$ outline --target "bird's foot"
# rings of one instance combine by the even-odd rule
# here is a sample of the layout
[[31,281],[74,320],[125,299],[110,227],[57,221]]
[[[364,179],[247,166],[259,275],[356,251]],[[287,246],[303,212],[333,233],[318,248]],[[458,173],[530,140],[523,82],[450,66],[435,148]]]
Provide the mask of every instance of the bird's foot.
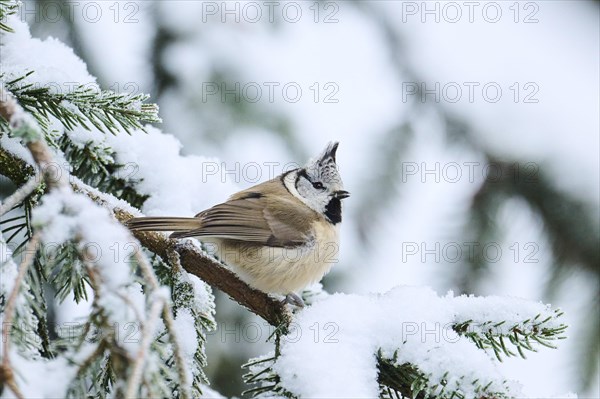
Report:
[[299,308],[304,308],[305,304],[302,298],[298,295],[294,293],[288,293],[283,301],[284,304],[289,304],[295,306]]

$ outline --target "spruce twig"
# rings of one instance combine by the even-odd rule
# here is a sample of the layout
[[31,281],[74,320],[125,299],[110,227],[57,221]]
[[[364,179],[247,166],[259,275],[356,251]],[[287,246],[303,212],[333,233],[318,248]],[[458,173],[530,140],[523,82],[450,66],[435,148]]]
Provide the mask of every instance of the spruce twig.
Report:
[[[189,383],[187,380],[187,374],[185,368],[185,363],[181,347],[177,338],[177,334],[174,322],[172,311],[168,302],[166,301],[162,301],[162,313],[175,353],[175,362],[177,367],[178,375],[180,379],[180,386],[183,386],[182,393],[183,399],[192,397],[189,391]],[[135,252],[135,256],[145,278],[150,284],[153,291],[157,291],[160,287],[159,283],[154,272],[147,259],[141,252],[141,248],[137,248]]]
[[[144,331],[144,341],[134,364],[134,368],[127,385],[127,391],[128,397],[133,397],[139,385],[140,375],[149,345],[149,339],[153,337],[151,333],[155,314],[162,313],[172,338],[176,362],[183,387],[182,394],[183,399],[190,397],[181,349],[177,341],[172,314],[166,301],[162,300],[153,304],[151,311],[151,319],[146,325]],[[27,133],[20,135],[27,140],[27,146],[36,162],[43,172],[42,175],[50,190],[67,185],[68,178],[67,174],[60,174],[57,179],[46,166],[52,164],[53,156],[45,142],[41,140],[39,135]],[[5,91],[4,86],[0,85],[0,110],[0,115],[13,127],[18,128],[25,132],[35,132],[37,127],[31,120],[27,118],[27,114],[15,100],[13,96]],[[27,268],[34,260],[35,251],[28,251],[19,269],[17,280],[7,303],[5,319],[7,323],[12,322],[16,298]],[[2,365],[2,373],[11,388],[19,398],[23,397],[15,383],[9,360],[8,351],[10,343],[10,339],[5,339],[4,344],[5,354]],[[135,255],[146,280],[154,292],[158,291],[160,286],[148,261],[142,256],[138,250]],[[34,179],[26,183],[24,187],[10,198],[9,204],[15,201],[25,193],[28,195],[37,186],[31,183]],[[35,233],[27,245],[28,250],[36,246],[39,240]],[[96,282],[96,294],[99,295],[99,286]],[[89,275],[93,279],[93,272]]]
[[[49,87],[37,87],[30,83],[23,82],[35,72],[31,71],[24,75],[6,82],[5,86],[17,99],[20,105],[34,116],[45,132],[49,129],[49,115],[53,116],[61,122],[67,130],[72,130],[77,126],[81,126],[88,130],[93,126],[102,132],[117,134],[120,127],[129,134],[132,130],[139,129],[144,130],[142,121],[150,123],[158,123],[162,121],[158,116],[158,105],[145,103],[149,96],[145,94],[116,93],[108,90],[102,90],[81,85],[70,91],[63,93],[52,92]],[[0,75],[0,79],[6,80],[4,76]]]
[[18,269],[18,273],[13,285],[12,290],[8,298],[4,312],[3,329],[6,328],[3,335],[3,352],[4,356],[2,360],[0,374],[2,375],[8,386],[19,399],[25,399],[17,385],[11,365],[10,361],[11,337],[10,330],[15,313],[16,302],[23,280],[28,269],[34,261],[35,255],[39,241],[39,236],[35,233],[29,241],[22,261]]
[[[483,323],[477,323],[472,320],[469,320],[455,324],[452,329],[460,335],[465,336],[475,343],[479,349],[492,349],[497,359],[502,362],[502,355],[509,357],[519,355],[523,358],[526,358],[524,351],[531,351],[536,352],[537,350],[532,344],[536,343],[551,348],[557,347],[552,342],[557,340],[561,340],[565,338],[564,334],[568,325],[562,324],[555,326],[549,323],[562,316],[564,312],[560,309],[555,309],[552,315],[542,320],[540,313],[532,319],[525,320],[506,329],[499,329],[506,322],[497,322],[487,321]],[[508,346],[509,343],[515,347],[517,351],[516,353],[510,350]]]
[[12,0],[0,0],[0,30],[7,32],[15,32],[11,27],[4,23],[8,16],[16,14],[19,6],[19,2]]

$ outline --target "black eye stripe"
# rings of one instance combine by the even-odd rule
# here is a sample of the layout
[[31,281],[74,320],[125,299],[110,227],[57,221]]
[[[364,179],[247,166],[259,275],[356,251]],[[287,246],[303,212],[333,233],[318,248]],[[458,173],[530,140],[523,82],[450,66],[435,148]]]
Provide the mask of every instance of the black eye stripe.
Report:
[[311,180],[307,173],[305,169],[300,169],[297,174],[297,177],[295,183],[296,189],[298,188],[298,184],[301,177],[305,178],[315,189],[321,189],[321,190],[325,189],[323,183],[318,181],[314,182]]
[[305,169],[301,169],[298,173],[299,178],[300,177],[304,177],[307,180],[312,183],[312,182],[309,177]]
[[305,169],[300,169],[297,174],[295,185],[296,191],[298,188],[298,184],[301,176],[302,177],[303,177],[308,181],[312,183],[308,176],[308,175]]

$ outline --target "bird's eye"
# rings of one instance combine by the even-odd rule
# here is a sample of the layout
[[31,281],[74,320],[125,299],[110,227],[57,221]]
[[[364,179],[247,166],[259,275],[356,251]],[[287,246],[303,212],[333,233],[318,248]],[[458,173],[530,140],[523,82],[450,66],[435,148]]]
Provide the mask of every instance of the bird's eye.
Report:
[[320,182],[313,182],[312,185],[315,189],[323,189],[324,187],[322,183]]

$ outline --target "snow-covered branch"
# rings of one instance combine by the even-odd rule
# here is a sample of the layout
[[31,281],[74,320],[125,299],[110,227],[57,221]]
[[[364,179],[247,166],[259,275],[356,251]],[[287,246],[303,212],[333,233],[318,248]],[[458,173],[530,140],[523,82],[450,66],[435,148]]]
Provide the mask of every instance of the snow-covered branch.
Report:
[[[23,282],[26,272],[33,262],[35,258],[36,248],[39,242],[39,235],[34,235],[30,240],[28,244],[22,261],[18,268],[17,276],[12,284],[12,289],[7,299],[2,320],[2,326],[3,330],[12,326],[15,313],[19,292],[23,287]],[[8,386],[18,398],[23,399],[25,398],[18,386],[10,360],[11,346],[11,335],[9,330],[2,332],[2,352],[3,356],[0,368],[0,374]]]
[[[287,326],[291,321],[291,315],[280,300],[275,299],[264,293],[251,287],[241,280],[231,271],[209,256],[196,246],[190,243],[178,243],[161,233],[147,232],[134,232],[134,236],[139,240],[141,244],[164,259],[168,259],[170,251],[175,251],[179,256],[181,265],[185,270],[224,292],[241,305],[261,317],[275,327]],[[134,216],[122,209],[114,208],[116,218],[124,223]]]
[[[126,325],[130,320],[127,309],[131,309],[140,323],[147,319],[140,319],[140,311],[130,299],[131,273],[128,260],[131,256],[135,256],[152,293],[162,291],[149,263],[136,246],[134,252],[117,261],[107,256],[97,258],[92,262],[88,247],[91,243],[108,253],[112,240],[125,243],[133,240],[125,228],[115,223],[106,211],[81,194],[76,194],[68,184],[68,174],[53,174],[48,166],[53,163],[53,156],[36,123],[27,112],[22,109],[13,96],[0,85],[0,115],[9,125],[13,136],[20,137],[26,144],[35,163],[42,171],[43,180],[50,192],[43,197],[42,205],[35,209],[33,221],[36,232],[28,241],[26,253],[6,301],[3,327],[11,325],[19,292],[22,287],[25,273],[35,257],[39,243],[64,244],[74,240],[78,243],[78,251],[86,264],[95,293],[94,301],[99,318],[106,325]],[[179,371],[182,397],[190,397],[189,391],[190,385],[183,367],[180,345],[175,337],[175,328],[167,296],[163,294],[160,300],[153,303],[148,320],[145,324],[142,342],[139,349],[129,348],[132,360],[133,370],[127,384],[127,397],[134,397],[139,389],[138,384],[145,366],[148,348],[154,338],[157,313],[163,313],[166,320],[167,331],[171,334],[177,367]],[[4,340],[2,367],[2,376],[17,397],[24,397],[16,381],[10,360],[10,331],[4,331],[8,335]],[[9,198],[9,203],[24,201],[37,185],[28,183]],[[113,345],[101,343],[97,345],[113,353],[112,345],[126,349],[132,343],[112,335]],[[119,305],[123,300],[125,306]]]
[[[290,323],[290,315],[280,301],[274,299],[262,292],[254,289],[242,281],[232,272],[224,267],[213,258],[202,252],[199,248],[189,244],[178,245],[174,240],[169,240],[164,234],[148,232],[135,232],[134,235],[145,248],[167,260],[170,252],[175,250],[180,256],[182,266],[186,271],[199,277],[204,281],[228,294],[234,300],[266,320],[275,327]],[[91,188],[82,182],[72,178],[71,185],[75,191],[85,194],[97,203],[110,209],[118,220],[123,223],[135,216],[132,209],[125,209],[114,203],[114,198]],[[0,147],[0,166],[5,170],[14,170],[14,174],[10,178],[17,182],[26,180],[29,175],[29,170],[25,168],[26,162]]]
[[[471,334],[488,333],[490,324],[496,325],[494,336],[511,333],[512,326],[531,327],[530,336],[540,337],[554,330],[554,338],[561,338],[566,327],[559,320],[561,313],[544,304],[512,298],[454,296],[450,293],[441,297],[429,289],[417,287],[398,287],[383,295],[354,295],[338,294],[330,295],[297,313],[287,334],[280,335],[279,353],[251,362],[246,380],[257,385],[252,392],[259,397],[263,393],[284,393],[296,397],[376,397],[387,392],[397,392],[405,397],[468,398],[496,398],[519,396],[520,390],[519,383],[507,381],[497,368],[497,364],[465,330],[457,331],[457,325],[465,326],[463,321],[468,320]],[[497,320],[506,320],[501,325]]]
[[31,71],[6,83],[7,89],[20,98],[22,106],[29,112],[41,123],[42,127],[47,128],[46,115],[50,114],[62,123],[69,131],[78,126],[88,129],[92,126],[101,131],[115,134],[122,130],[126,132],[143,128],[142,122],[160,122],[158,115],[158,107],[154,104],[143,103],[148,99],[148,95],[142,94],[133,95],[116,93],[108,90],[100,90],[95,84],[91,87],[82,85],[64,93],[53,92],[49,87],[36,87],[33,83],[29,83],[28,78],[35,73]]

